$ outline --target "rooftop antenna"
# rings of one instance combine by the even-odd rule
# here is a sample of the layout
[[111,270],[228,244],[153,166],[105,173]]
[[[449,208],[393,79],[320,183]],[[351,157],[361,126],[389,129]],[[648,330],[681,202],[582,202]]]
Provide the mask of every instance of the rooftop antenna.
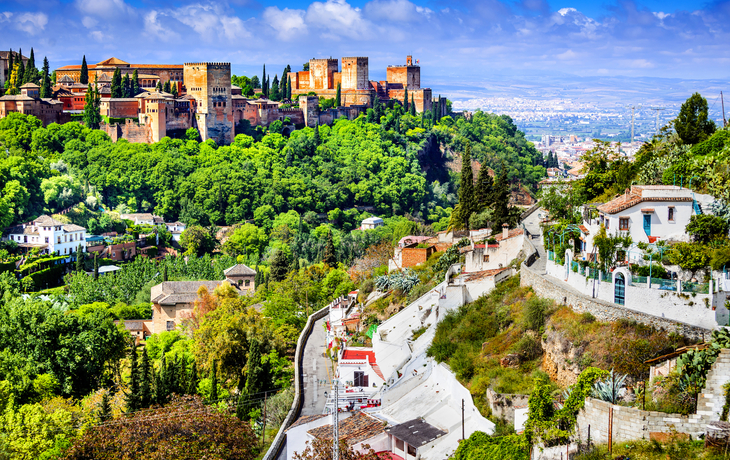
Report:
[[658,134],[659,129],[658,124],[659,111],[662,111],[667,109],[664,107],[650,107],[650,109],[655,111],[656,113],[656,133]]

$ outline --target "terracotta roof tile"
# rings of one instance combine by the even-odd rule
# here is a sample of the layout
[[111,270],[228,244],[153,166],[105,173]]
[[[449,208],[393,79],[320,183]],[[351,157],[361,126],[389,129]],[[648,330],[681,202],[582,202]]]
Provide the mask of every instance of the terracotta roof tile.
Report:
[[328,416],[327,414],[316,414],[314,415],[308,415],[299,417],[286,431],[288,431],[295,427],[315,421]]
[[[358,412],[346,419],[338,423],[340,437],[345,440],[348,446],[353,445],[371,438],[385,431],[385,422],[361,412]],[[331,440],[333,435],[332,432],[332,424],[311,429],[307,432],[316,438],[326,440]]]

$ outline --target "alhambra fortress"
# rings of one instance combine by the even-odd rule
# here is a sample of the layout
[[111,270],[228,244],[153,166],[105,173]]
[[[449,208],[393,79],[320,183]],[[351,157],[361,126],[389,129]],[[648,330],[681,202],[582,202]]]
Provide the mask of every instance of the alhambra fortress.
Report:
[[[384,104],[391,100],[403,101],[406,95],[419,112],[432,110],[432,91],[420,86],[420,68],[408,55],[405,65],[387,66],[386,81],[369,80],[368,57],[344,57],[340,59],[310,59],[309,70],[289,73],[292,98],[298,97],[298,107],[282,108],[283,102],[243,97],[240,87],[231,84],[231,63],[204,62],[179,64],[131,64],[113,57],[88,67],[89,82],[97,81],[101,96],[101,114],[108,122],[100,126],[115,141],[121,138],[134,142],[153,143],[167,136],[176,137],[190,127],[197,128],[203,140],[212,139],[219,145],[231,144],[243,119],[253,126],[267,126],[275,121],[289,119],[294,126],[310,126],[329,124],[342,116],[353,120],[373,105],[376,97]],[[69,65],[57,69],[52,98],[39,98],[39,86],[29,82],[20,88],[20,94],[0,96],[0,119],[13,111],[33,115],[45,124],[70,122],[75,114],[83,113],[88,86],[80,83],[81,65]],[[111,98],[111,79],[116,70],[131,77],[137,71],[141,93],[131,98]],[[339,85],[342,106],[320,111],[319,97],[335,98]],[[159,85],[168,82],[176,87],[177,95],[155,90]],[[0,54],[0,75],[7,66],[7,58]],[[446,106],[444,97],[440,107],[443,116]]]

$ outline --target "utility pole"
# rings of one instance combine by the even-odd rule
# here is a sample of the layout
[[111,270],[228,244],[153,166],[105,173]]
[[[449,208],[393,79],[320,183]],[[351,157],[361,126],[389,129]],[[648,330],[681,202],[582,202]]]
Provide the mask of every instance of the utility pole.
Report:
[[721,98],[723,117],[723,127],[727,126],[727,123],[725,115],[724,104],[724,98],[722,90],[721,92]]
[[662,111],[667,109],[664,107],[651,107],[650,109],[655,111],[656,113],[656,132],[657,134],[659,130],[658,119],[659,115],[659,111]]
[[465,438],[465,421],[464,423],[465,418],[464,414],[465,408],[465,403],[463,398],[462,400],[462,406],[461,410],[462,414],[462,440],[466,439]]
[[338,379],[333,379],[334,387],[334,398],[333,421],[333,460],[339,460],[339,443],[338,420]]

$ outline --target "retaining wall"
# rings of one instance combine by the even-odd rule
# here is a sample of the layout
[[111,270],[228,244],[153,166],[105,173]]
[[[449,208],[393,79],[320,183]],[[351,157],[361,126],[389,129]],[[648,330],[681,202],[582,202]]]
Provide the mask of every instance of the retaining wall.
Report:
[[303,389],[303,367],[302,363],[303,355],[308,339],[312,332],[314,323],[318,320],[326,316],[329,312],[329,305],[310,315],[304,328],[300,334],[297,344],[295,356],[295,373],[294,377],[295,389],[295,396],[291,407],[274,440],[262,460],[273,460],[277,459],[283,446],[286,436],[285,430],[296,421],[300,414],[304,398]]
[[523,263],[521,271],[521,286],[530,286],[539,296],[552,299],[561,304],[567,305],[577,312],[589,312],[598,320],[604,322],[612,322],[622,319],[632,320],[639,323],[669,331],[674,331],[688,338],[704,341],[710,339],[712,330],[707,329],[629,309],[615,304],[586,296],[559,282],[537,273]]

